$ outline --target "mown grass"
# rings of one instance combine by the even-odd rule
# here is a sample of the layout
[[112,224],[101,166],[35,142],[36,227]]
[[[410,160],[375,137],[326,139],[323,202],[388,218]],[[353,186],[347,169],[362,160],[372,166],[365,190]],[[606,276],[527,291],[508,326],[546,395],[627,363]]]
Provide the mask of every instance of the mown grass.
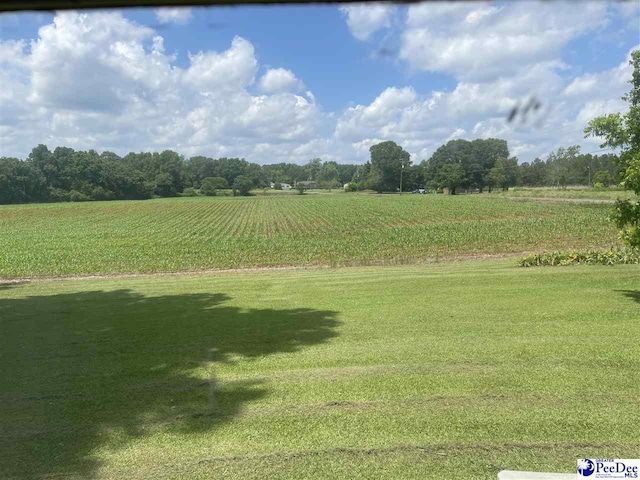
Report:
[[139,479],[144,478],[349,478],[494,479],[500,469],[573,472],[577,457],[635,457],[640,449],[637,415],[640,410],[640,268],[636,265],[521,269],[505,259],[397,267],[248,272],[90,280],[61,280],[0,286],[0,471],[3,478]]
[[445,256],[507,253],[611,246],[617,243],[617,232],[607,217],[610,211],[609,205],[553,205],[534,202],[517,202],[504,198],[480,195],[452,196],[334,194],[330,195],[281,195],[241,198],[176,198],[163,200],[7,206],[0,207],[0,277],[16,277],[180,271],[225,268],[301,265],[328,265],[409,262]]

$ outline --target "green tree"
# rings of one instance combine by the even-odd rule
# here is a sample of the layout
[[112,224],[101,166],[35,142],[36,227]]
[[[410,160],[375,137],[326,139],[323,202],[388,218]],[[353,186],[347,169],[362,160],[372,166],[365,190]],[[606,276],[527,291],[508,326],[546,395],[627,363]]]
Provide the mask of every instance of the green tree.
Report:
[[331,189],[336,187],[338,183],[338,174],[337,163],[332,161],[333,162],[324,162],[320,171],[317,177],[317,181],[323,188],[327,188]]
[[0,204],[22,203],[42,201],[46,200],[48,196],[48,191],[44,175],[36,168],[30,164],[14,158],[3,158],[0,158]]
[[254,187],[253,181],[248,176],[240,175],[235,178],[232,187],[235,195],[236,192],[243,196],[246,196],[250,194],[250,190]]
[[495,188],[501,188],[506,182],[506,177],[503,170],[501,168],[493,167],[485,177],[485,184],[489,187],[489,193]]
[[606,170],[599,170],[594,173],[592,180],[594,184],[599,183],[603,185],[604,186],[609,186],[611,183],[610,175],[608,171]]
[[217,190],[222,189],[228,188],[228,184],[225,178],[221,177],[207,177],[202,180],[200,188],[201,194],[208,196],[214,196],[217,194]]
[[451,195],[455,195],[456,189],[465,183],[466,181],[464,168],[459,164],[451,163],[447,163],[439,169],[434,180],[437,188],[448,188]]
[[[319,158],[311,159],[305,167],[305,170],[307,175],[307,179],[315,181],[317,178],[322,168],[322,160]],[[300,178],[295,178],[298,180]]]
[[395,191],[399,188],[400,180],[401,170],[410,166],[410,155],[403,148],[392,141],[386,141],[370,147],[371,163],[371,170],[375,174],[372,178],[372,186],[377,192],[388,191]]
[[[586,137],[591,136],[602,138],[601,148],[615,148],[620,149],[619,164],[623,187],[632,190],[640,197],[640,50],[636,50],[631,53],[630,63],[633,68],[631,83],[631,91],[621,98],[629,103],[629,111],[625,114],[617,113],[595,118],[587,126],[584,131]],[[640,246],[640,200],[618,200],[615,205],[615,212],[614,216],[616,224],[621,230],[621,237],[629,246]]]

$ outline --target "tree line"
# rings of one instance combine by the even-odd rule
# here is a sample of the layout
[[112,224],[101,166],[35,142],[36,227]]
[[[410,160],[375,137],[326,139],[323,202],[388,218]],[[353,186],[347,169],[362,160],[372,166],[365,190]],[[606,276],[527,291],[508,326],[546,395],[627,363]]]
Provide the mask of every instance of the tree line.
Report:
[[604,187],[618,184],[620,177],[618,157],[613,154],[596,155],[580,153],[580,146],[560,148],[548,155],[546,159],[537,158],[532,162],[518,163],[517,158],[509,155],[508,145],[505,140],[489,138],[472,140],[453,140],[438,148],[430,158],[417,164],[412,164],[408,153],[395,143],[390,141],[371,146],[371,161],[357,168],[354,177],[349,185],[350,189],[372,189],[379,192],[400,190],[401,180],[403,191],[424,188],[437,191],[446,189],[453,195],[460,189],[472,189],[481,192],[497,188],[505,190],[513,186],[535,187],[550,186],[561,188],[571,185]]
[[451,194],[462,188],[480,191],[521,186],[611,185],[620,182],[616,156],[611,154],[600,155],[582,154],[577,146],[558,149],[545,158],[519,164],[515,157],[510,156],[506,140],[497,139],[480,139],[469,141],[460,139],[451,141],[437,149],[429,159],[413,165],[408,153],[393,141],[383,142],[371,147],[371,159],[364,164],[340,164],[315,158],[304,165],[289,163],[261,165],[239,158],[211,158],[199,155],[186,159],[174,151],[130,153],[122,157],[112,152],[79,151],[66,147],[58,147],[51,152],[44,144],[36,146],[25,160],[0,157],[0,204],[43,202],[142,199],[203,194],[212,195],[229,189],[235,194],[246,195],[253,189],[306,180],[316,181],[321,187],[330,189],[346,185],[348,190],[398,191],[402,175],[403,191],[425,188],[435,190],[447,188]]

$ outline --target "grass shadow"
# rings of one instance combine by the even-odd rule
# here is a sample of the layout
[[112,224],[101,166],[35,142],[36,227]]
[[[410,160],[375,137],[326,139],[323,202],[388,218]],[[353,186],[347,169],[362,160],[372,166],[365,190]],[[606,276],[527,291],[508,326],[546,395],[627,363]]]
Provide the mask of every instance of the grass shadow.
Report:
[[635,301],[635,302],[640,303],[640,290],[616,290],[616,292],[620,293],[628,298]]
[[33,478],[53,476],[90,478],[95,475],[100,465],[93,455],[99,448],[118,448],[159,428],[175,428],[175,432],[188,433],[215,428],[238,414],[245,403],[258,400],[268,393],[264,386],[254,382],[233,382],[215,386],[215,366],[282,352],[294,352],[304,347],[325,342],[336,336],[337,312],[301,308],[245,310],[224,304],[231,298],[223,294],[200,294],[147,297],[129,290],[75,293],[0,300],[0,432],[0,469],[6,477]]
[[5,290],[23,285],[30,283],[29,281],[8,281],[6,282],[0,281],[0,291]]

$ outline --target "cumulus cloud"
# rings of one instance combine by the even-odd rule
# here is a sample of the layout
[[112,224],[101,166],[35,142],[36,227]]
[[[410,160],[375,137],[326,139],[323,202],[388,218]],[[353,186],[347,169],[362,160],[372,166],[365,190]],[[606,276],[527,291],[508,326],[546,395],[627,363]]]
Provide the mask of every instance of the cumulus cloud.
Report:
[[[565,73],[573,68],[563,60],[563,52],[572,40],[606,27],[612,19],[619,19],[623,12],[636,11],[636,7],[604,4],[600,2],[520,2],[492,4],[472,1],[415,4],[406,8],[403,25],[392,25],[389,35],[399,39],[398,60],[408,66],[410,72],[428,71],[448,75],[454,80],[455,87],[443,91],[419,92],[411,87],[412,97],[406,104],[394,106],[389,99],[400,98],[400,89],[387,88],[371,103],[347,108],[337,120],[336,136],[359,146],[367,144],[370,139],[397,140],[410,150],[416,160],[428,157],[440,144],[455,138],[501,137],[508,140],[512,150],[527,161],[560,145],[581,144],[588,148],[593,141],[583,139],[582,130],[588,120],[603,113],[623,110],[626,106],[619,98],[628,88],[629,68],[626,61],[609,70],[571,78]],[[505,119],[515,107],[520,113],[533,97],[542,105],[510,123]]]
[[[356,38],[371,39],[375,32],[386,27],[400,45],[395,64],[385,67],[438,72],[450,78],[449,86],[433,90],[407,76],[402,85],[388,85],[371,98],[332,113],[323,111],[320,103],[293,71],[282,68],[266,68],[262,76],[255,48],[249,39],[237,36],[222,48],[177,55],[156,30],[129,20],[119,13],[60,13],[32,39],[0,41],[0,155],[24,157],[37,143],[124,152],[172,148],[185,155],[242,156],[256,162],[305,161],[316,156],[346,162],[366,162],[370,145],[385,139],[399,142],[420,162],[448,139],[500,137],[508,140],[512,153],[527,161],[563,145],[580,144],[597,150],[598,140],[583,139],[582,128],[593,116],[626,109],[620,98],[627,91],[631,70],[627,58],[618,58],[618,65],[601,71],[582,70],[583,65],[569,65],[563,54],[574,38],[602,27],[613,17],[620,23],[622,7],[602,4],[522,3],[499,4],[448,2],[407,7],[401,24],[398,7],[344,7],[343,13]],[[539,99],[543,107],[510,123],[504,120],[514,107],[522,108],[533,96]]]
[[[598,143],[583,137],[582,129],[589,120],[601,114],[625,110],[626,106],[620,98],[628,89],[626,81],[632,73],[626,58],[620,65],[597,74],[588,74],[569,80],[559,74],[557,65],[553,62],[536,65],[518,76],[483,82],[460,81],[453,91],[419,94],[412,88],[387,88],[370,105],[358,105],[348,108],[338,119],[335,133],[337,138],[347,141],[366,158],[366,149],[372,140],[396,140],[411,153],[414,161],[425,159],[440,145],[456,138],[468,139],[497,137],[507,139],[513,154],[519,155],[521,160],[530,160],[561,146],[580,144],[589,149]],[[510,123],[506,121],[507,114],[516,106],[525,107],[533,94],[543,101],[542,108]]]
[[446,73],[461,79],[490,79],[515,73],[535,63],[556,59],[568,41],[586,32],[601,26],[607,12],[607,4],[600,2],[585,2],[578,4],[574,2],[516,2],[500,7],[478,3],[451,2],[444,5],[434,5],[427,3],[409,7],[399,57],[413,69]]
[[253,45],[242,37],[235,37],[232,42],[231,48],[223,52],[200,52],[195,55],[189,55],[190,66],[184,73],[184,80],[189,84],[203,93],[212,93],[230,89],[240,89],[250,85],[254,82],[258,66]]
[[367,40],[376,32],[382,29],[387,28],[391,25],[391,21],[394,11],[394,7],[388,5],[378,4],[357,4],[348,6],[340,7],[340,10],[346,17],[347,24],[353,36],[359,40]]
[[[275,69],[268,69],[266,73],[260,78],[259,86],[262,91],[268,93],[276,93],[288,91],[299,91],[304,89],[304,83],[299,80],[292,71],[282,68],[277,68]],[[310,98],[313,98],[312,93]]]
[[[0,79],[4,87],[0,93],[0,155],[25,156],[36,143],[112,150],[122,153],[132,150],[174,148],[185,154],[233,155],[250,157],[259,150],[256,145],[267,142],[282,146],[271,153],[285,156],[302,143],[312,141],[324,118],[320,107],[309,98],[285,91],[269,92],[257,96],[250,93],[259,66],[252,43],[241,37],[235,37],[228,49],[221,51],[203,51],[189,55],[187,66],[179,66],[176,56],[165,53],[164,40],[154,30],[126,19],[119,13],[59,13],[52,23],[41,28],[37,39],[28,47],[25,42],[0,42]],[[273,160],[260,157],[253,160]]]
[[192,12],[190,7],[178,7],[176,8],[165,7],[161,8],[154,9],[154,12],[159,23],[163,24],[167,24],[172,23],[183,25],[189,22],[192,16]]

